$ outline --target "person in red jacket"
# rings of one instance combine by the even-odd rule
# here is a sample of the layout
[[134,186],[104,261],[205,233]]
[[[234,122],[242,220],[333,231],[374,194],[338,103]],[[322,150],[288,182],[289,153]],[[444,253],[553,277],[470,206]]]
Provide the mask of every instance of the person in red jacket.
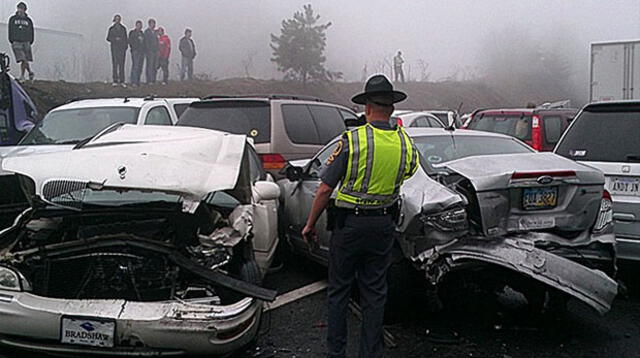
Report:
[[171,42],[169,36],[165,32],[164,27],[159,27],[158,30],[159,50],[158,55],[159,53],[158,59],[159,57],[158,68],[162,69],[163,75],[163,81],[162,83],[166,85],[168,83],[169,71],[169,60],[171,52]]

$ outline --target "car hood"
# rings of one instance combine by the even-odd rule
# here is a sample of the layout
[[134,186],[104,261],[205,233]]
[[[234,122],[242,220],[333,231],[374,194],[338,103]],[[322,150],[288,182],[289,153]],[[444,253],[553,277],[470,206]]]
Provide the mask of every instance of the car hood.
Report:
[[451,170],[469,179],[477,191],[488,191],[508,187],[514,172],[539,172],[574,171],[579,182],[584,185],[595,184],[604,184],[604,176],[600,171],[552,153],[524,153],[522,154],[509,154],[467,157],[445,163],[440,166]]
[[[153,191],[181,195],[184,203],[198,203],[210,192],[233,189],[238,179],[247,137],[203,129],[151,126],[125,125],[109,132],[99,135],[81,147],[66,151],[7,157],[2,161],[2,170],[31,178],[35,184],[35,194],[43,200],[49,202],[60,195],[85,188],[111,190],[130,190]],[[196,210],[192,206],[188,211]]]
[[2,163],[5,158],[12,157],[27,156],[37,154],[58,152],[67,151],[73,149],[74,145],[28,145],[30,146],[22,145],[14,146],[0,147],[0,175],[11,175],[12,173],[2,170]]

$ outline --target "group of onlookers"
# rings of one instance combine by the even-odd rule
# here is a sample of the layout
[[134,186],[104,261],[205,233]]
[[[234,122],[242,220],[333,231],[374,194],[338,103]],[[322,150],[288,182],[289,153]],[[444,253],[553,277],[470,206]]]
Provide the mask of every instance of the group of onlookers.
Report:
[[[122,23],[121,15],[114,15],[113,24],[108,31],[107,40],[111,45],[111,49],[113,72],[113,86],[125,86],[125,64],[127,48],[131,50],[131,62],[130,83],[134,86],[140,86],[143,68],[145,69],[146,84],[152,84],[156,82],[158,71],[162,70],[162,83],[167,84],[169,76],[169,61],[171,53],[171,41],[163,27],[156,27],[156,20],[152,18],[148,20],[148,27],[143,31],[143,23],[140,19],[135,22],[135,28],[127,33],[127,29]],[[193,62],[196,55],[195,43],[192,39],[192,30],[187,28],[184,33],[184,37],[180,38],[179,49],[182,56],[180,76],[181,80],[188,79],[193,79]]]

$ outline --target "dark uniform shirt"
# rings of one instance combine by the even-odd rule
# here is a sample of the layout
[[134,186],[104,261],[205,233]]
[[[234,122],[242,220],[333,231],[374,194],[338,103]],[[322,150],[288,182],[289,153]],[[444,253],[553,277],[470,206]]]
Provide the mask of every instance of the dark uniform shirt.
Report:
[[[321,181],[332,188],[335,188],[344,177],[348,166],[349,148],[346,137],[346,134],[336,145],[334,151],[327,161],[320,175]],[[378,129],[387,130],[395,130],[396,128],[392,126],[388,121],[374,121],[370,124]]]

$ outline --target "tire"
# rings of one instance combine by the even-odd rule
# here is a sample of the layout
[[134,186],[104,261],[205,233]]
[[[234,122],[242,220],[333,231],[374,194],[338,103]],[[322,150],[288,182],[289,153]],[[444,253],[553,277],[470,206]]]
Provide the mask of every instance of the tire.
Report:
[[[261,275],[259,267],[255,260],[250,259],[241,261],[235,264],[235,266],[231,272],[231,276],[255,285],[261,285],[262,283]],[[242,300],[245,296],[232,290],[224,288],[218,288],[217,292],[223,303],[234,303]]]

